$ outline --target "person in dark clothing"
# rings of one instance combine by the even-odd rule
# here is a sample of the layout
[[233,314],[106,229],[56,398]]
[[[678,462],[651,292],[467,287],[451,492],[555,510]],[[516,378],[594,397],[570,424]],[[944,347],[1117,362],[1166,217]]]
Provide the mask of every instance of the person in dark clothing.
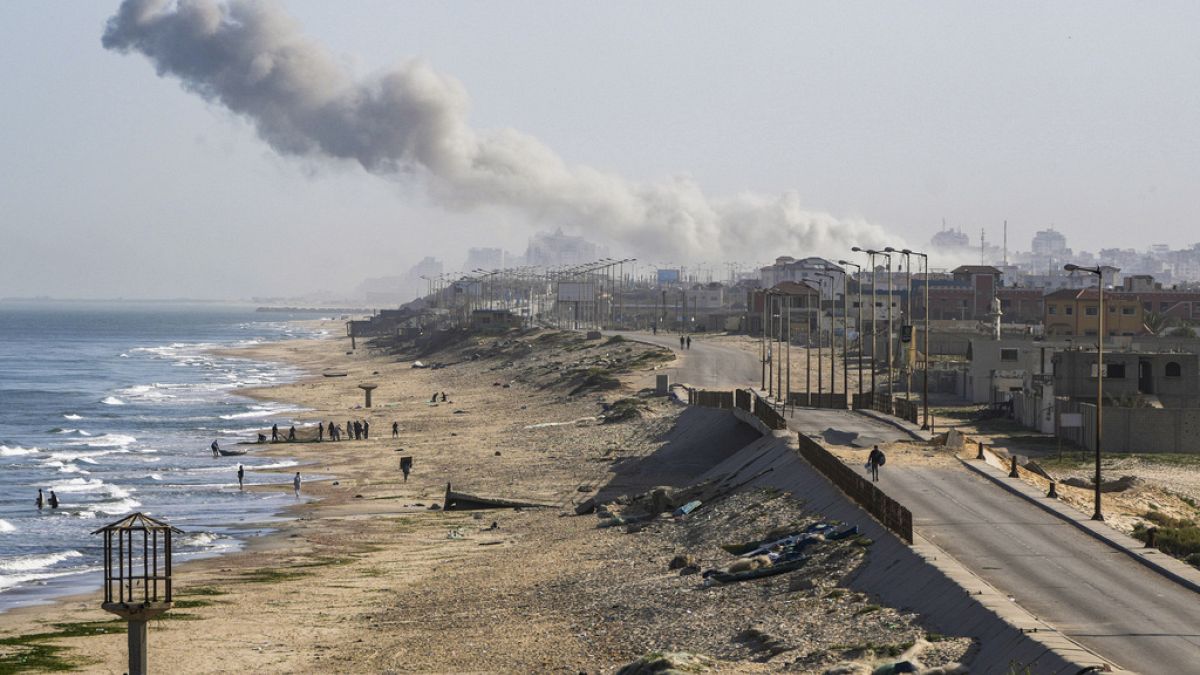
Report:
[[287,439],[289,441],[296,441],[296,433],[294,425],[290,427]]
[[878,482],[879,474],[879,467],[885,463],[885,455],[876,444],[868,457],[867,463],[872,475],[873,482]]
[[432,396],[431,397],[430,402],[436,402],[438,397],[438,392],[434,392]]
[[362,424],[358,421],[353,421],[354,436],[356,440],[361,440],[362,436]]
[[369,421],[363,420],[363,439],[369,439]]
[[682,334],[679,338],[680,348],[683,349],[685,348],[685,338]]
[[392,425],[392,438],[399,438],[399,429],[398,422],[394,421]]
[[354,432],[353,423],[349,420],[347,420],[346,428],[346,432],[347,440],[354,440]]
[[689,334],[686,339],[686,349],[690,350],[692,339]]
[[441,393],[441,401],[446,403],[447,399],[447,395],[444,391],[442,392]]
[[237,472],[237,476],[239,484],[239,489],[244,489],[244,465],[240,464]]
[[333,440],[336,441],[341,441],[341,433],[339,428],[331,421],[329,424],[330,433]]
[[652,325],[652,334],[657,335],[657,325],[655,324],[656,325]]
[[403,474],[404,480],[406,482],[412,469],[413,463],[413,457],[402,457],[400,460],[400,468]]
[[51,489],[48,503],[52,509],[57,509],[59,506],[59,501],[54,491]]
[[219,448],[218,441],[214,440],[210,446],[214,458],[215,458],[220,456],[219,452]]
[[271,438],[272,442],[278,442],[279,440],[278,425],[273,423]]
[[42,489],[38,489],[38,495],[35,502],[38,510],[41,511],[44,505],[44,500],[43,493]]
[[318,424],[318,432],[317,441],[319,442],[323,441],[324,431],[324,426],[320,421]]

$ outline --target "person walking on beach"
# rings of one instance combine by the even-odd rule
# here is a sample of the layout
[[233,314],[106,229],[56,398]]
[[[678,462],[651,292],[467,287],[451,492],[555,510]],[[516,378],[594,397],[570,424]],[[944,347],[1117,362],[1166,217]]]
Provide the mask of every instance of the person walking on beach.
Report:
[[323,423],[319,422],[318,425],[318,432],[317,441],[322,443],[324,434],[324,428]]
[[369,421],[365,420],[363,422],[363,439],[369,439]]
[[287,439],[290,442],[296,440],[296,431],[294,425],[290,427],[289,433]]
[[340,429],[331,421],[329,424],[329,428],[331,437],[334,441],[341,441],[341,436]]
[[39,487],[38,491],[38,495],[35,502],[38,510],[40,511],[43,509],[44,503],[43,491]]
[[354,436],[353,423],[348,419],[345,430],[347,440],[354,440]]
[[878,482],[879,476],[879,467],[885,463],[886,459],[884,453],[880,450],[878,445],[875,445],[868,457],[868,467],[871,472],[873,482]]
[[392,425],[392,438],[399,438],[399,429],[398,422],[394,421]]
[[57,509],[59,506],[59,501],[54,491],[50,489],[50,494],[48,502],[52,509]]
[[278,424],[273,424],[272,429],[272,433],[271,438],[272,442],[279,442]]
[[354,436],[355,440],[361,440],[362,436],[362,426],[360,421],[354,421],[353,424]]
[[214,440],[210,446],[214,458],[215,458],[220,456],[219,452],[219,448],[218,441]]
[[296,472],[293,481],[294,492],[296,497],[300,497],[301,486],[302,482],[300,472]]
[[412,469],[413,463],[413,458],[410,456],[400,458],[400,468],[403,474],[404,480],[406,483]]
[[241,464],[239,464],[237,475],[238,480],[239,484],[239,490],[244,489],[244,466]]

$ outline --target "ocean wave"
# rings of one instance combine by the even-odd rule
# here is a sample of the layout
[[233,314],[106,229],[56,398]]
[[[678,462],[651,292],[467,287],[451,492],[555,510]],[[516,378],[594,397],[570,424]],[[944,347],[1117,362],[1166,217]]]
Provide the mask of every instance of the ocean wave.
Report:
[[33,454],[39,451],[39,449],[35,447],[27,448],[16,446],[12,446],[0,445],[0,456],[20,456]]
[[123,448],[137,442],[138,438],[125,434],[107,433],[100,436],[92,437],[85,440],[73,441],[68,442],[67,445],[78,446],[84,446],[98,448]]
[[84,418],[80,415],[72,413],[66,413],[62,416],[68,420],[80,420]]
[[108,396],[101,400],[100,402],[107,405],[126,405],[125,401],[122,400],[114,396]]
[[75,494],[104,493],[114,499],[124,499],[130,496],[131,490],[114,485],[97,478],[74,478],[54,483],[50,486],[57,492]]
[[140,502],[131,498],[125,498],[111,502],[105,502],[97,504],[92,507],[96,512],[103,513],[109,515],[121,515],[132,512],[136,508],[142,505]]
[[82,557],[83,553],[73,550],[52,553],[21,555],[0,559],[0,571],[12,572],[17,571],[25,572],[46,569],[50,568],[56,564],[65,560]]
[[0,533],[6,533],[15,531],[17,529],[11,523],[5,520],[0,519]]

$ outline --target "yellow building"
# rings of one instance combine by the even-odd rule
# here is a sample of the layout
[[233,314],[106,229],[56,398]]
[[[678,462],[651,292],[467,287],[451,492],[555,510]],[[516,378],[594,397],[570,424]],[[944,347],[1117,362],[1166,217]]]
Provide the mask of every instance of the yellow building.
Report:
[[[1064,289],[1046,295],[1044,301],[1044,316],[1043,323],[1047,335],[1058,336],[1097,336],[1099,325],[1099,306],[1097,289],[1090,288],[1081,290]],[[1145,326],[1144,308],[1137,295],[1118,292],[1106,292],[1104,296],[1104,331],[1107,336],[1123,336],[1142,335],[1149,332]]]

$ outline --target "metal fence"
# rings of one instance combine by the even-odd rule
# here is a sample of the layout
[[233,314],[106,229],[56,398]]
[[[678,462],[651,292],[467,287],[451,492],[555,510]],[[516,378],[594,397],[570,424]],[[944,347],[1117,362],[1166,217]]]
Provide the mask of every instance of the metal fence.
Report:
[[753,396],[751,391],[746,389],[738,389],[734,391],[736,407],[748,412],[752,412],[753,400]]
[[698,390],[689,390],[689,403],[695,406],[722,409],[732,409],[734,402],[734,394],[730,391],[720,391]]
[[775,430],[783,430],[787,428],[787,423],[784,417],[777,412],[770,402],[755,394],[754,397],[753,414],[770,429]]
[[895,533],[910,545],[913,541],[912,516],[910,511],[878,489],[875,485],[802,433],[798,433],[800,453],[810,464],[824,475],[849,497],[865,509],[884,526]]
[[845,394],[801,392],[791,392],[789,399],[789,404],[793,406],[838,409],[846,409],[847,405],[847,399]]

